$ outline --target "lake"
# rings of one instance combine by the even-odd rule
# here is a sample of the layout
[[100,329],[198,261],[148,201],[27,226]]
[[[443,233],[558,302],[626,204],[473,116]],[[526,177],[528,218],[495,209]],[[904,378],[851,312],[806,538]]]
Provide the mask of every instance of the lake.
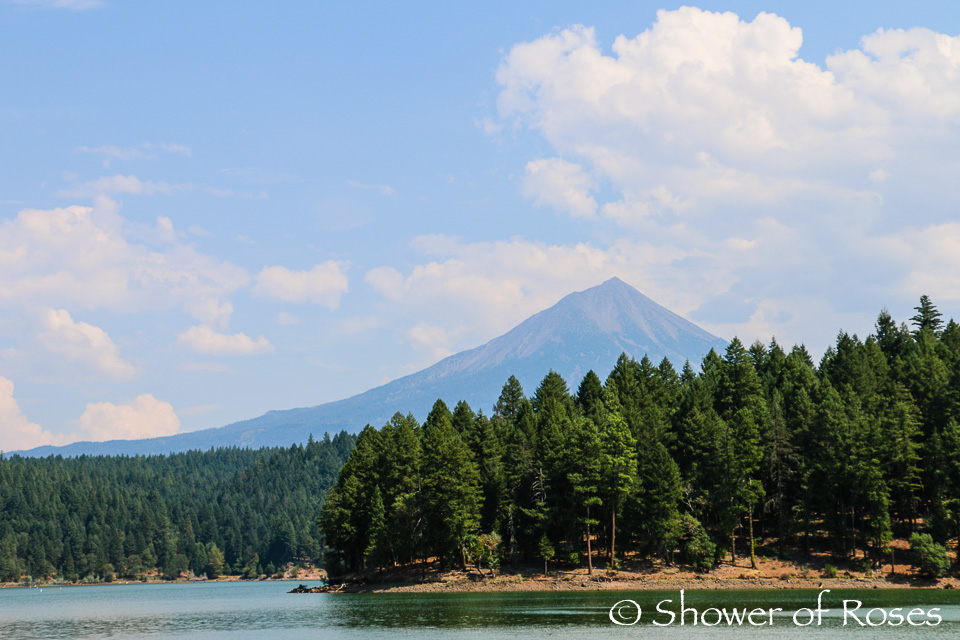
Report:
[[[682,638],[857,638],[960,638],[960,592],[941,590],[836,590],[824,596],[820,625],[799,626],[793,620],[795,610],[816,609],[819,590],[685,591],[685,607],[697,610],[698,626],[691,626],[693,613],[687,613],[684,626],[655,609],[666,598],[673,601],[660,607],[678,612],[679,591],[648,591],[632,592],[590,591],[422,594],[286,594],[297,582],[272,582],[101,586],[0,590],[0,636],[3,640],[124,638],[325,640],[329,639],[472,638],[482,639],[553,638],[599,639],[612,637],[677,639]],[[899,619],[890,611],[900,607],[900,626],[859,627],[849,615],[844,627],[843,600],[860,600],[864,605],[852,614],[863,618],[868,609],[883,608],[870,614],[872,623]],[[634,602],[641,608],[641,622],[635,626],[617,626],[610,621],[610,608],[624,599]],[[727,626],[721,609],[763,609],[752,620],[765,626]],[[637,610],[631,602],[620,605],[623,619],[634,620]],[[923,626],[908,626],[905,616],[917,606],[924,612],[911,618]],[[933,608],[943,621],[935,627],[924,624]],[[796,622],[803,623],[816,613],[803,611]],[[709,624],[721,618],[720,626],[703,627],[703,615]]]

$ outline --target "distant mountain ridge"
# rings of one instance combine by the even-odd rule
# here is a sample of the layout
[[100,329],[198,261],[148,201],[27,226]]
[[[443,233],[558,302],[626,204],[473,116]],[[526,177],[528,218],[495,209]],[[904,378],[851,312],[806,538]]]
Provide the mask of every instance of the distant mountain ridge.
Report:
[[261,416],[222,427],[151,439],[72,444],[60,447],[41,447],[20,454],[33,456],[117,455],[156,454],[224,446],[262,447],[287,445],[342,430],[357,432],[366,424],[383,425],[395,412],[411,413],[422,420],[438,397],[452,405],[464,399],[476,410],[490,411],[509,375],[516,375],[529,396],[551,368],[561,374],[573,390],[590,368],[604,379],[622,352],[639,359],[647,354],[656,364],[665,356],[679,369],[688,359],[697,366],[711,348],[723,350],[727,343],[651,300],[618,278],[613,278],[600,285],[568,295],[553,306],[534,315],[506,333],[481,346],[449,356],[431,367],[346,399],[308,408],[271,411]]

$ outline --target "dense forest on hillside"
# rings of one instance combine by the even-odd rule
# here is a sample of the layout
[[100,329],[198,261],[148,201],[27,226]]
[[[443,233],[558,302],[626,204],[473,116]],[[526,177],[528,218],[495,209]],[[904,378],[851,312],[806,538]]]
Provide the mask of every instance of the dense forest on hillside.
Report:
[[0,581],[53,578],[67,581],[135,578],[154,569],[170,580],[189,571],[196,575],[244,574],[251,578],[296,561],[318,562],[323,552],[317,524],[321,503],[354,445],[356,436],[344,433],[288,448],[253,450],[233,448],[159,456],[59,458],[0,458]]
[[958,537],[960,521],[960,324],[944,321],[928,298],[923,297],[910,326],[896,323],[885,310],[865,341],[842,332],[817,367],[803,345],[786,350],[776,343],[746,347],[736,338],[721,355],[710,351],[697,374],[688,363],[679,374],[666,358],[659,365],[622,356],[604,382],[590,371],[573,394],[559,374],[549,372],[530,398],[511,376],[489,417],[461,402],[451,410],[439,400],[423,424],[399,414],[380,429],[364,428],[325,505],[322,518],[330,571],[371,569],[435,558],[446,564],[496,564],[553,560],[576,566],[602,561],[615,567],[622,553],[709,568],[725,557],[753,556],[757,540],[764,540],[772,553],[805,554],[815,551],[874,562],[883,558],[892,538],[923,532],[931,549]]

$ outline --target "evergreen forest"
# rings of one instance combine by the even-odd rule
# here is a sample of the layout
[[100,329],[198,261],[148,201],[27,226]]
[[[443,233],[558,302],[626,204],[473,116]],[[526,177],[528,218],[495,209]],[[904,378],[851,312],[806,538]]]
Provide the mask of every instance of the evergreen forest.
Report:
[[818,553],[874,564],[889,556],[892,538],[914,538],[931,548],[954,543],[960,533],[960,324],[945,321],[926,295],[908,324],[897,324],[886,310],[878,316],[873,334],[864,339],[842,332],[817,365],[803,345],[785,349],[775,342],[747,347],[735,338],[722,354],[710,351],[697,373],[688,362],[679,373],[666,358],[660,364],[621,356],[605,380],[589,371],[575,391],[555,372],[548,373],[530,397],[511,376],[489,416],[461,402],[452,407],[438,400],[423,424],[399,413],[380,429],[365,427],[327,499],[321,519],[332,574],[438,561],[443,566],[474,564],[481,571],[505,564],[560,562],[568,566],[618,566],[625,554],[708,569],[724,558],[754,560],[758,544],[768,553],[794,557]]
[[175,579],[184,574],[214,578],[227,573],[253,578],[279,571],[289,563],[318,563],[324,552],[317,524],[322,500],[353,447],[357,437],[343,432],[334,437],[285,448],[254,450],[234,448],[190,452],[165,456],[48,458],[0,457],[0,582],[55,580],[72,581],[112,581],[115,577],[135,579],[155,570],[162,578]]

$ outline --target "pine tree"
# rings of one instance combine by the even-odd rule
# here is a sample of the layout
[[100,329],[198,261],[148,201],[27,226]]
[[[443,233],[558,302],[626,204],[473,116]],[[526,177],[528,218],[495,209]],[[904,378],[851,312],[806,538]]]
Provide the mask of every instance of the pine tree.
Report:
[[390,533],[388,527],[387,515],[380,489],[377,485],[373,491],[370,507],[369,542],[364,554],[368,566],[383,567],[391,555],[390,542]]
[[479,474],[472,454],[453,427],[449,411],[443,411],[446,407],[438,400],[424,425],[422,442],[423,450],[422,466],[427,538],[434,553],[444,561],[458,553],[461,566],[466,567],[467,538],[477,533],[482,499],[479,484]]
[[582,514],[578,519],[584,528],[583,536],[586,542],[586,553],[589,575],[593,574],[592,533],[591,528],[598,524],[595,515],[602,502],[600,496],[600,485],[602,481],[602,451],[601,438],[596,425],[591,418],[579,418],[573,430],[570,445],[569,465],[567,469],[567,479],[572,489],[577,511]]
[[939,334],[943,327],[942,315],[933,304],[928,295],[922,295],[920,299],[920,305],[914,308],[917,312],[916,316],[911,317],[911,321],[916,328],[915,334],[919,334],[923,330],[928,329],[935,334]]
[[757,477],[762,461],[763,455],[760,426],[766,422],[766,409],[759,378],[746,350],[738,339],[734,339],[728,346],[719,371],[716,400],[717,410],[727,427],[724,450],[726,465],[726,479],[724,491],[729,509],[725,518],[730,528],[732,559],[735,563],[735,530],[741,514],[746,511],[749,519],[749,540],[751,565],[755,566],[753,530],[753,508],[763,494],[762,486]]
[[598,414],[602,409],[604,389],[601,380],[593,370],[589,370],[582,380],[578,388],[577,397],[577,404],[584,415],[596,420]]

